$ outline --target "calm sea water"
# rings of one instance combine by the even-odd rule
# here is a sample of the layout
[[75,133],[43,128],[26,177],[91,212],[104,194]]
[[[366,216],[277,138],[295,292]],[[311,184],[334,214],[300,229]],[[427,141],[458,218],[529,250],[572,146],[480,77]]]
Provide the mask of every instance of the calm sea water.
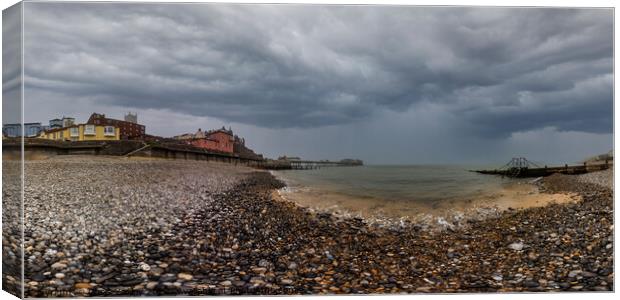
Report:
[[334,167],[311,170],[291,170],[274,172],[276,176],[284,180],[288,187],[286,193],[293,198],[301,196],[305,199],[303,204],[310,204],[325,202],[352,208],[365,205],[367,210],[375,208],[385,208],[391,210],[399,209],[413,203],[430,206],[437,206],[438,204],[483,197],[497,193],[507,186],[517,183],[514,179],[478,174],[467,170],[483,168],[479,166],[411,165],[409,166],[371,166],[349,167]]

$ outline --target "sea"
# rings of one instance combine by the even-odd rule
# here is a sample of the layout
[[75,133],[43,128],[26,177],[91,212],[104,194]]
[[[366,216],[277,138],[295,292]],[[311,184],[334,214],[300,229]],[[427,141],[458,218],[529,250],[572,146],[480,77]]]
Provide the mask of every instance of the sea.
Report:
[[351,167],[327,167],[310,170],[288,170],[271,172],[278,178],[285,182],[287,186],[279,191],[279,196],[305,207],[355,215],[363,217],[376,216],[400,218],[405,217],[414,217],[421,214],[443,215],[450,213],[488,206],[518,207],[522,202],[522,197],[538,194],[536,187],[531,183],[531,179],[526,180],[479,174],[468,170],[485,168],[485,166],[441,165],[367,165]]

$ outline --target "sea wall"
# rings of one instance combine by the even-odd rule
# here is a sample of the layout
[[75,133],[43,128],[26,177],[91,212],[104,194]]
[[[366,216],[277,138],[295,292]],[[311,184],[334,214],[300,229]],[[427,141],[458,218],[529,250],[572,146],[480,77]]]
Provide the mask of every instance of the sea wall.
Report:
[[[169,159],[186,160],[214,161],[260,168],[264,166],[264,161],[255,159],[246,158],[233,154],[212,152],[187,145],[175,144],[161,144],[155,143],[149,144],[139,141],[122,140],[120,141],[98,141],[84,142],[56,141],[37,139],[24,139],[23,147],[24,151],[24,156],[26,160],[44,159],[57,155],[102,155],[115,156],[148,157]],[[17,160],[21,159],[21,139],[12,138],[14,139],[4,139],[2,150],[4,160]]]

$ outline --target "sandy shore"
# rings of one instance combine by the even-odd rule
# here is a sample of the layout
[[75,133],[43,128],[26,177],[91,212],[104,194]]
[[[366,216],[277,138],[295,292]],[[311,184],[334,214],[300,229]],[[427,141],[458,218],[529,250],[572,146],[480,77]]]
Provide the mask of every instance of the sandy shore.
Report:
[[[114,158],[64,157],[56,159],[27,162],[26,167],[26,297],[54,296],[148,295],[263,294],[467,292],[592,290],[601,291],[613,290],[613,212],[612,189],[579,177],[551,176],[542,183],[544,192],[556,194],[568,192],[578,194],[582,201],[505,211],[494,217],[466,221],[465,225],[437,232],[413,222],[404,222],[395,227],[370,224],[361,218],[344,218],[328,213],[313,212],[288,201],[273,201],[272,192],[283,186],[269,174],[223,164],[189,161],[140,160],[135,161]],[[16,261],[17,245],[9,243],[9,248],[3,250],[4,262]],[[3,232],[3,239],[15,241],[10,232]],[[3,282],[15,285],[15,280],[3,275]]]
[[304,190],[291,190],[287,187],[275,191],[273,196],[285,201],[291,201],[301,206],[317,212],[327,212],[346,217],[361,217],[371,222],[386,223],[405,220],[418,223],[423,223],[427,226],[437,226],[446,225],[446,222],[459,223],[465,218],[485,218],[493,215],[497,215],[504,211],[546,206],[552,204],[572,203],[581,201],[581,195],[571,192],[551,193],[541,192],[538,185],[524,181],[504,186],[500,189],[462,198],[439,201],[435,204],[413,201],[388,201],[371,197],[357,197],[335,193],[303,189]]

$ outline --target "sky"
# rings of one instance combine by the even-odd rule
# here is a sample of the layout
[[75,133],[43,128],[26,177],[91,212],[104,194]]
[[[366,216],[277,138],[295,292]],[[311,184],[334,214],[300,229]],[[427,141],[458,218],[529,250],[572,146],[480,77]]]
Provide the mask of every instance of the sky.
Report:
[[65,115],[84,123],[93,111],[121,120],[125,112],[135,112],[149,135],[171,136],[203,129],[230,127],[255,151],[273,158],[283,154],[311,159],[360,158],[371,164],[504,163],[517,156],[548,164],[577,162],[592,155],[609,152],[613,145],[613,10],[605,9],[366,6],[98,3],[26,3],[24,9],[24,102],[26,122],[44,122]]

